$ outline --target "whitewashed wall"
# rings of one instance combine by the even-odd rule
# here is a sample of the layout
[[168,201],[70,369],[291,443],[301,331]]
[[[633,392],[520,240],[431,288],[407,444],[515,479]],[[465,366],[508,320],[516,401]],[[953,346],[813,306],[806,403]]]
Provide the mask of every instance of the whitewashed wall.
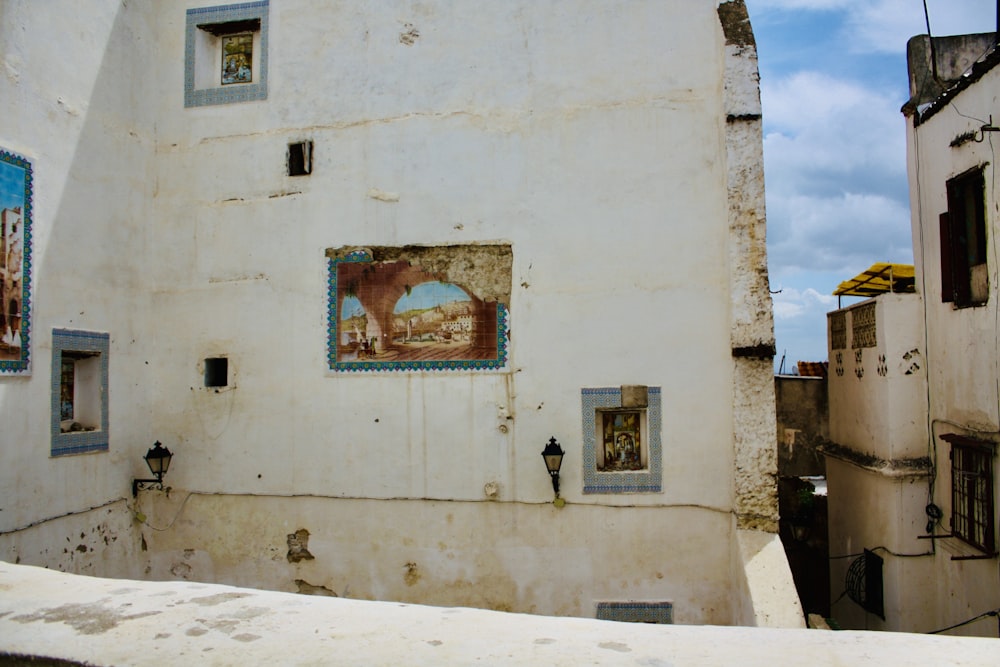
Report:
[[[36,329],[75,325],[112,332],[112,452],[80,458],[91,483],[85,501],[73,488],[29,506],[24,486],[41,487],[74,462],[47,460],[48,374],[40,345],[31,381],[0,380],[0,411],[31,417],[10,432],[38,441],[32,453],[18,451],[26,482],[12,482],[22,523],[122,497],[154,438],[174,450],[169,495],[144,491],[139,506],[148,522],[131,536],[149,550],[139,564],[150,577],[202,578],[292,591],[296,578],[346,595],[589,615],[596,600],[673,599],[678,622],[727,623],[746,615],[729,600],[733,582],[744,576],[735,527],[767,527],[774,522],[772,377],[734,363],[732,347],[772,342],[763,248],[763,202],[756,67],[752,41],[728,46],[714,1],[535,3],[336,3],[272,0],[269,17],[269,89],[266,101],[183,108],[185,10],[203,2],[104,4],[100,7],[4,5],[4,36],[28,26],[48,35],[65,23],[107,31],[65,46],[67,59],[94,63],[51,91],[56,98],[76,89],[88,122],[64,120],[57,101],[28,98],[0,143],[36,156],[39,172],[64,162],[60,178],[36,183],[41,200],[66,215],[38,214],[38,231],[64,240],[39,239]],[[506,372],[330,375],[325,369],[326,247],[496,242],[513,246],[510,365]],[[663,388],[663,493],[635,495],[582,495],[581,389],[637,384]],[[539,452],[552,435],[566,448],[561,487],[569,507],[557,511]],[[301,139],[314,141],[312,176],[285,176],[285,148]],[[227,356],[232,384],[219,392],[202,387],[203,358]],[[53,64],[42,61],[19,80],[9,76],[1,83],[22,99]],[[288,563],[286,535],[308,529],[313,560]],[[58,129],[22,129],[50,106]],[[747,131],[733,132],[726,114],[747,115]],[[42,46],[18,36],[28,63]],[[500,485],[495,501],[483,492],[490,481]]]
[[[147,233],[153,217],[156,94],[162,85],[152,75],[156,55],[148,39],[152,17],[148,3],[90,2],[86,4],[6,2],[0,8],[0,119],[0,146],[31,159],[34,171],[32,372],[30,377],[0,377],[0,557],[95,574],[138,573],[138,566],[129,557],[138,544],[125,503],[132,476],[146,467],[136,453],[151,444],[149,386],[156,381],[145,362],[155,350],[146,332],[149,321]],[[52,328],[79,329],[111,333],[109,411],[112,419],[109,452],[49,458]],[[16,530],[60,516],[36,532]]]

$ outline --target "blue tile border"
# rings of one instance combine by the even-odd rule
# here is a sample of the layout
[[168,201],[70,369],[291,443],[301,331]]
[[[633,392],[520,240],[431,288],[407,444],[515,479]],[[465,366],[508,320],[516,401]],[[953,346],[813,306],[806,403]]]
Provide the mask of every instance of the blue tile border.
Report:
[[581,390],[582,413],[584,494],[658,493],[662,491],[662,422],[661,389],[657,387],[647,387],[646,427],[649,446],[648,469],[644,471],[602,472],[597,470],[597,455],[596,410],[604,408],[621,408],[621,388],[585,388]]
[[337,264],[344,262],[372,262],[373,258],[369,253],[362,251],[354,251],[341,258],[328,258],[327,321],[327,370],[337,372],[424,371],[494,371],[504,369],[507,363],[509,335],[508,310],[503,304],[497,303],[497,357],[492,359],[460,360],[409,361],[382,362],[376,361],[350,361],[342,362],[337,360],[338,323],[339,319],[337,311]]
[[672,602],[663,601],[653,602],[644,602],[631,601],[627,602],[597,602],[596,619],[629,622],[669,624],[673,624],[673,607]]
[[[188,9],[186,15],[184,84],[184,107],[209,106],[267,99],[268,67],[268,24],[269,0],[262,0],[257,2],[253,2]],[[196,43],[197,24],[226,22],[251,19],[260,19],[260,55],[254,71],[256,82],[245,84],[233,84],[203,89],[195,89]]]
[[[51,399],[51,456],[57,456],[109,450],[108,372],[110,336],[106,333],[61,329],[52,329],[52,364],[50,393]],[[60,432],[60,413],[61,358],[63,351],[90,351],[100,353],[101,375],[101,430],[64,433]]]
[[[22,237],[23,248],[22,255],[22,270],[20,290],[20,309],[21,317],[20,330],[21,344],[19,358],[11,360],[0,360],[0,375],[30,375],[31,364],[32,286],[33,262],[32,256],[33,240],[33,169],[31,161],[22,155],[0,148],[0,163],[7,165],[4,170],[12,167],[23,171],[23,191],[20,200],[21,205]],[[9,303],[10,299],[6,295],[3,300]],[[5,332],[0,331],[0,337]],[[1,182],[7,182],[6,178]]]

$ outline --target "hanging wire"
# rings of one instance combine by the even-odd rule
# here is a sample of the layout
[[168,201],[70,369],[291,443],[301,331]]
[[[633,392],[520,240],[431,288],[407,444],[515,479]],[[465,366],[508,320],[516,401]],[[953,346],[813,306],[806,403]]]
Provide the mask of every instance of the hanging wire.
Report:
[[1000,607],[980,614],[974,617],[948,627],[932,631],[924,634],[937,634],[958,628],[970,624],[983,618],[989,617],[991,616],[1000,618]]

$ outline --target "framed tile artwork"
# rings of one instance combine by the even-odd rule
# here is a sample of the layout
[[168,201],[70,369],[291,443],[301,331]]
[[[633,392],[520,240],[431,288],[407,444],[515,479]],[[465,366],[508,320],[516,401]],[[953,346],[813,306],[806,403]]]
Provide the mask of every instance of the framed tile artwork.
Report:
[[388,248],[345,248],[328,251],[328,305],[327,366],[333,372],[442,370],[447,371],[485,371],[505,369],[508,358],[509,327],[507,303],[509,299],[511,256],[509,245],[479,245]]
[[25,375],[30,373],[31,349],[31,311],[33,188],[33,175],[32,164],[26,157],[0,148],[0,375]]
[[662,491],[661,392],[660,387],[625,386],[605,388],[585,388],[581,390],[583,445],[584,494],[639,493],[654,493]]

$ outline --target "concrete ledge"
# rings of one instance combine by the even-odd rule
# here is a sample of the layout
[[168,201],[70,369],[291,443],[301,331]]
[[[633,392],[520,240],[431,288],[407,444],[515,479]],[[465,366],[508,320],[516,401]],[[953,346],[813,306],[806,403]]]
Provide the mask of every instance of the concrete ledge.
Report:
[[621,665],[672,666],[808,664],[814,667],[826,665],[891,664],[980,665],[996,663],[998,640],[902,634],[633,624],[574,618],[555,618],[467,609],[431,607],[308,596],[179,581],[149,582],[92,578],[0,562],[0,664],[7,664],[1,653],[43,656],[97,665],[180,665],[325,664],[364,665]]

